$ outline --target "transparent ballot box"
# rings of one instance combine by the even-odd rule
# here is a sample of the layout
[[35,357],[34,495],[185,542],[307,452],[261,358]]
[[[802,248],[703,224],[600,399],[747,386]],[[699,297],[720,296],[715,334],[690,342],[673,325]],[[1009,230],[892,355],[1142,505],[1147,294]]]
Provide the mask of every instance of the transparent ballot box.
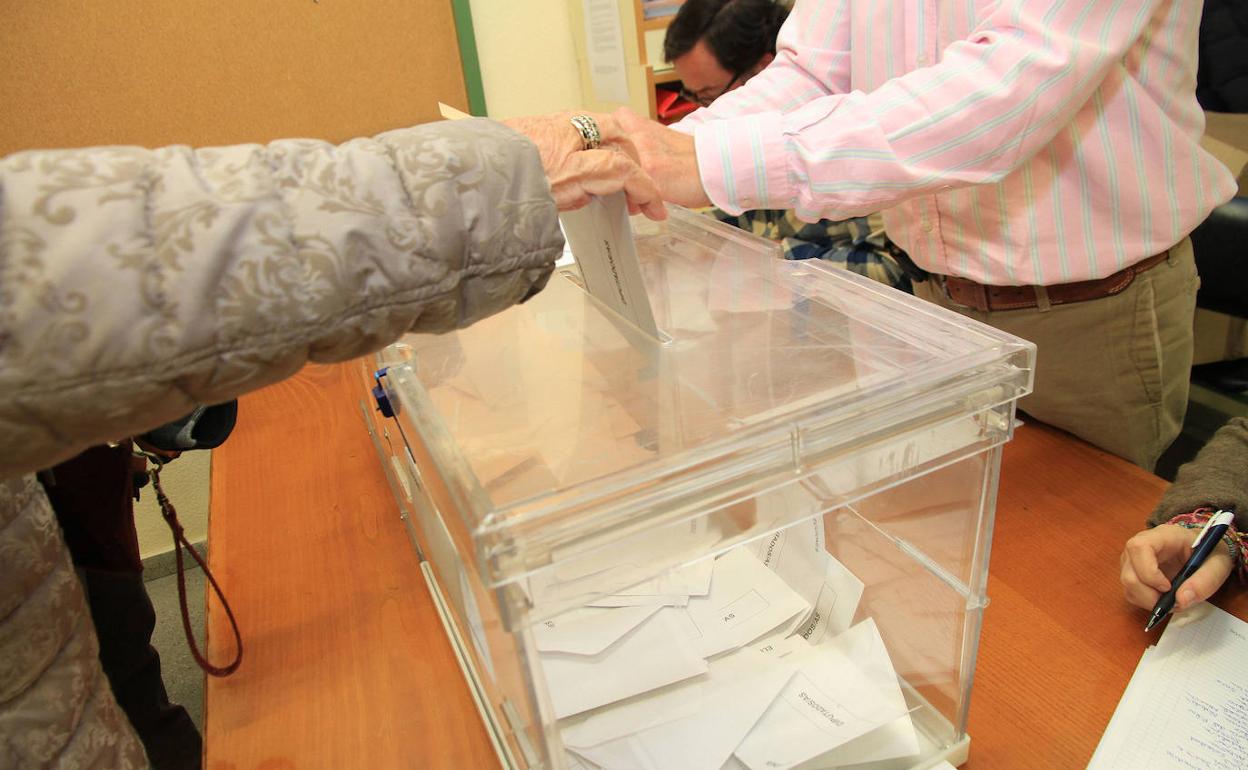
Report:
[[818,768],[920,768],[967,758],[965,729],[986,587],[1001,446],[1011,437],[1015,404],[1031,388],[1034,346],[866,279],[813,261],[784,261],[776,245],[681,209],[663,223],[633,219],[641,265],[660,336],[644,335],[584,291],[575,268],[562,270],[531,300],[452,335],[408,335],[364,371],[371,394],[392,416],[367,408],[367,420],[491,739],[504,767],[687,770]]

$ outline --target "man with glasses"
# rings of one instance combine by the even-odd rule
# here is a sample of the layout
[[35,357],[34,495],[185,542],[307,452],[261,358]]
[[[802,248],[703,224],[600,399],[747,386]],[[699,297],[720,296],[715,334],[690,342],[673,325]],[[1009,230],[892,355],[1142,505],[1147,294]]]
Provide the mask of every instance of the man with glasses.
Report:
[[[687,0],[669,25],[664,42],[664,57],[672,64],[682,84],[681,97],[704,108],[761,72],[775,57],[777,35],[790,10],[774,0]],[[884,234],[882,225],[873,226],[866,216],[836,221],[822,219],[813,223],[801,221],[792,210],[756,209],[735,216],[714,208],[711,213],[720,220],[782,244],[786,259],[818,258],[910,293],[911,277],[901,265],[911,263]]]
[[669,26],[664,41],[664,58],[672,63],[682,83],[681,97],[705,108],[720,96],[732,90],[766,67],[774,59],[777,33],[788,14],[788,8],[772,0],[686,0]]

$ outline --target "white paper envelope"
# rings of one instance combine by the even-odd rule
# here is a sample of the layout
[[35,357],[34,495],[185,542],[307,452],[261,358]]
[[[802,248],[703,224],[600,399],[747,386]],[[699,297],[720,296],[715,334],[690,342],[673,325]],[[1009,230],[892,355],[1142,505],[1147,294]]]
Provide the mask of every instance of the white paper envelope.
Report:
[[661,609],[659,605],[617,608],[578,608],[538,623],[533,628],[534,641],[538,650],[544,652],[559,652],[583,655],[597,655]]
[[561,213],[560,218],[566,238],[578,263],[586,288],[590,294],[648,335],[657,339],[659,335],[649,301],[632,232],[624,192],[593,198],[581,209]]
[[686,607],[689,601],[689,596],[684,594],[674,595],[662,594],[664,595],[647,595],[635,596],[609,595],[596,598],[587,602],[587,606],[592,607],[610,608],[651,606],[656,607]]
[[[918,738],[900,687],[896,683],[896,674],[874,621],[869,618],[835,639],[839,649],[858,665],[872,682],[886,684],[879,690],[892,708],[903,710],[903,715],[879,728],[854,739],[809,763],[809,770],[831,766],[857,764],[914,755],[919,752]],[[797,770],[807,770],[805,764]]]
[[[608,770],[643,767],[659,770],[718,770],[784,686],[793,672],[778,659],[770,659],[748,647],[714,662],[706,677],[666,689],[662,694],[641,699],[630,710],[633,724],[652,724],[639,731],[594,746],[578,747],[577,751]],[[615,724],[616,732],[626,725]]]
[[822,770],[826,768],[860,764],[916,755],[919,751],[916,733],[910,715],[906,714],[872,731],[858,737],[824,754],[796,766],[793,770]]
[[810,654],[802,653],[803,665],[734,753],[751,770],[787,770],[830,751],[904,716],[906,709],[892,666],[873,620],[868,619],[835,638],[812,648]]
[[552,570],[555,582],[572,581],[619,567],[635,567],[660,562],[670,563],[694,558],[710,549],[720,538],[719,529],[711,527],[705,517],[690,520],[678,527],[670,526],[664,529],[660,538],[631,538],[622,543],[612,541],[604,536],[603,547],[595,548],[582,542],[575,549],[568,547],[555,548],[552,557],[556,563]]
[[556,717],[560,719],[667,685],[706,672],[707,665],[676,624],[661,611],[599,654],[586,656],[561,653],[539,653],[538,657],[546,679]]
[[[601,746],[590,749],[569,749],[572,753],[588,755],[592,753],[600,761],[606,761],[607,765],[594,764],[604,770],[658,770],[641,751],[641,747],[632,743],[621,741],[618,745],[614,745],[609,748]],[[587,762],[592,761],[587,758]]]
[[569,720],[560,726],[564,744],[572,748],[585,748],[609,742],[666,723],[683,719],[722,701],[726,695],[742,684],[753,690],[766,689],[765,685],[778,679],[777,692],[765,700],[768,705],[795,670],[793,666],[775,665],[767,656],[753,648],[747,647],[710,662],[707,673],[630,699],[593,713]]
[[829,554],[824,553],[823,576],[811,614],[796,628],[796,632],[812,644],[818,644],[828,634],[834,635],[842,633],[851,626],[864,589],[864,583],[841,563]]
[[691,635],[704,658],[747,644],[809,609],[809,605],[781,579],[744,548],[736,548],[715,560],[710,593],[703,597],[691,597],[686,608]]
[[693,596],[703,596],[709,593],[714,566],[714,560],[707,558],[692,564],[675,569],[654,579],[618,591],[613,595],[620,596],[682,595]]
[[564,753],[569,770],[600,770],[599,766],[584,758],[579,756],[573,752],[569,751]]

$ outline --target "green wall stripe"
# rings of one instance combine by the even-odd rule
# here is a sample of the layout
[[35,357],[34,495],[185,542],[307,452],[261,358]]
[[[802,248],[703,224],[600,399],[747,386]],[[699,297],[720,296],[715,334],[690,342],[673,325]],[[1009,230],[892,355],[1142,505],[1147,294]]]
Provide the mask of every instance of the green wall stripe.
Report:
[[469,105],[469,113],[475,116],[487,116],[487,110],[469,0],[451,0],[452,9],[456,27],[462,68]]

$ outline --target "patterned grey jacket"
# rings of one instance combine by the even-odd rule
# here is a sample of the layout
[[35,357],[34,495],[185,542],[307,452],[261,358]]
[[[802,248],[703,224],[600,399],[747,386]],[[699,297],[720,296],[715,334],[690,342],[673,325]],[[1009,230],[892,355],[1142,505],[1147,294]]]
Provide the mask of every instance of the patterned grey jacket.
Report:
[[99,669],[92,626],[58,528],[33,473],[95,444],[142,432],[189,412],[194,404],[221,402],[294,373],[307,361],[341,361],[378,348],[409,330],[437,332],[462,326],[517,303],[543,287],[564,244],[537,149],[520,135],[490,120],[472,120],[400,130],[335,146],[306,139],[202,150],[118,148],[21,153],[0,159],[0,767],[144,768],[145,760]]

